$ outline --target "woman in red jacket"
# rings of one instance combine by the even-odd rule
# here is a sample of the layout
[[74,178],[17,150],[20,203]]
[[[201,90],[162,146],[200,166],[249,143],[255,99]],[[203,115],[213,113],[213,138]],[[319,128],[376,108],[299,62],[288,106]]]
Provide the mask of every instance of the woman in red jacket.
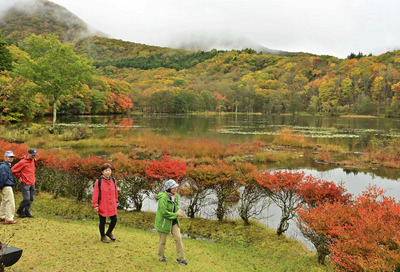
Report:
[[[118,196],[117,185],[115,179],[111,176],[112,170],[112,166],[106,162],[101,168],[102,174],[100,178],[95,182],[94,187],[92,198],[92,207],[94,208],[94,212],[99,214],[100,223],[99,224],[99,229],[101,237],[101,241],[105,243],[111,242],[106,238],[109,237],[113,241],[117,240],[116,239],[112,232],[117,222],[117,208]],[[109,228],[105,234],[105,229],[106,217],[110,217],[111,223],[110,221]]]

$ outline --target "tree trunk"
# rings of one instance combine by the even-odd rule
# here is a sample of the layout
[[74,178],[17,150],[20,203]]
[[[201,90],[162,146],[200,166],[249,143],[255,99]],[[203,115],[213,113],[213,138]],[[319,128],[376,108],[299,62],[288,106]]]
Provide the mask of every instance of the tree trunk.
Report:
[[134,199],[134,203],[135,209],[137,212],[140,212],[142,208],[143,202],[143,198],[139,196],[138,197]]
[[57,99],[54,103],[53,108],[53,131],[55,131],[56,120],[57,112]]
[[190,201],[190,206],[189,204],[188,210],[189,214],[188,214],[190,218],[195,218],[195,214],[197,209],[196,208],[198,200],[197,195],[191,200],[193,201]]
[[283,234],[285,232],[286,232],[289,226],[288,220],[290,220],[286,217],[282,217],[278,228],[277,231],[277,235],[279,236]]

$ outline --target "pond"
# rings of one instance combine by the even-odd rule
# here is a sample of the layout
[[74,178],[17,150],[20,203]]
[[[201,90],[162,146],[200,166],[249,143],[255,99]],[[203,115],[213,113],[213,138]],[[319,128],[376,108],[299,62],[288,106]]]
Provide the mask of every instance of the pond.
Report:
[[[239,143],[256,141],[273,142],[275,136],[284,128],[288,128],[295,134],[300,134],[312,140],[316,144],[326,144],[339,145],[345,150],[353,152],[363,152],[371,140],[395,139],[400,138],[400,119],[379,118],[329,117],[281,115],[277,116],[263,115],[253,115],[215,114],[213,115],[175,115],[171,116],[149,115],[123,116],[119,115],[109,116],[78,116],[70,117],[60,116],[59,121],[60,127],[89,126],[95,138],[114,137],[120,138],[136,136],[147,131],[168,136],[179,136],[180,138],[209,139],[223,143],[235,142]],[[323,171],[332,169],[332,166],[323,165],[305,157],[301,159],[267,165],[268,168],[294,169],[301,168],[317,169]],[[400,177],[400,171],[387,169],[367,169],[375,175],[396,179]],[[105,155],[118,151],[114,149],[107,150],[79,150],[79,152],[88,152],[88,154]],[[44,123],[47,120],[41,119],[40,122]]]
[[[175,115],[171,116],[153,115],[141,115],[125,117],[120,115],[110,116],[76,116],[72,117],[64,116],[59,117],[59,126],[73,126],[86,125],[92,128],[95,133],[102,136],[111,135],[117,132],[122,135],[132,135],[144,130],[148,130],[165,135],[178,135],[185,138],[200,138],[213,139],[224,143],[231,142],[245,142],[258,140],[271,142],[278,131],[284,128],[289,128],[295,133],[303,133],[307,137],[315,139],[316,143],[327,143],[340,145],[351,151],[363,151],[372,138],[384,139],[400,137],[400,119],[380,118],[329,117],[280,115],[276,116],[266,115],[252,115],[216,114],[214,115]],[[45,122],[42,118],[39,122]]]

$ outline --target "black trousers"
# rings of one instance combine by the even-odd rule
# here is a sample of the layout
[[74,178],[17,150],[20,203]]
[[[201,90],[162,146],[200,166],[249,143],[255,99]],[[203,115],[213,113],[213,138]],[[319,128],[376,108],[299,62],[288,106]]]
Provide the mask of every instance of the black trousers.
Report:
[[[99,229],[101,237],[105,236],[105,231],[106,217],[104,217],[99,214],[100,223],[99,224]],[[111,233],[115,227],[115,226],[117,222],[117,215],[114,215],[109,217],[111,221],[108,228],[107,233]]]
[[27,185],[23,183],[21,183],[21,190],[23,198],[23,199],[20,203],[19,207],[17,211],[18,214],[30,214],[30,211],[32,203],[34,199],[35,191],[35,185]]

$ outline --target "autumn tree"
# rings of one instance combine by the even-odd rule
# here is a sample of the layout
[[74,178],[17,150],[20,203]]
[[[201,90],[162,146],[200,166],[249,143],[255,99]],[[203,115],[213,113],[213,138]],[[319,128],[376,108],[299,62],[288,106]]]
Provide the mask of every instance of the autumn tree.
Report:
[[328,237],[331,241],[329,245],[330,254],[330,258],[339,271],[398,271],[399,267],[400,253],[399,249],[400,243],[400,235],[398,231],[400,227],[400,204],[390,197],[385,196],[383,190],[375,186],[367,188],[361,195],[356,197],[351,203],[333,202],[326,202],[311,209],[306,214],[309,227],[314,230]]
[[245,224],[249,225],[249,218],[259,216],[265,208],[267,208],[269,202],[266,200],[264,192],[259,184],[256,179],[257,171],[257,167],[250,163],[235,163],[235,167],[237,174],[237,182],[241,185],[240,192],[240,199],[239,214],[241,218],[245,223]]
[[46,38],[42,36],[36,36],[34,34],[26,40],[23,49],[29,54],[30,58],[16,67],[15,71],[18,76],[27,78],[37,85],[38,91],[52,98],[53,104],[53,128],[55,128],[57,115],[57,106],[62,95],[74,93],[82,87],[82,84],[90,80],[95,71],[91,61],[83,56],[76,55],[73,50],[73,44],[62,44],[55,35],[50,35]]
[[216,200],[210,204],[216,204],[215,214],[219,222],[223,220],[231,206],[239,200],[238,185],[235,181],[235,170],[233,166],[227,164],[222,161],[217,162],[209,165],[201,165],[194,167],[196,168],[191,167],[188,172],[189,186],[194,186],[192,189],[191,194],[186,194],[191,200],[189,210],[193,216],[198,210],[198,203],[204,199],[206,193],[211,192],[215,194]]
[[214,167],[211,165],[190,165],[187,170],[186,177],[184,184],[180,189],[180,194],[184,197],[189,200],[186,210],[186,214],[191,218],[195,218],[196,215],[200,213],[202,208],[206,205],[205,200],[209,196],[210,192],[210,181],[215,177],[213,171]]
[[3,71],[10,71],[12,68],[12,57],[10,52],[7,47],[7,43],[2,39],[1,31],[0,34],[0,72]]
[[347,77],[341,81],[340,91],[339,104],[342,105],[350,104],[354,104],[355,98],[355,93],[352,79],[349,77]]
[[239,198],[238,191],[238,185],[235,181],[236,175],[235,169],[231,166],[221,161],[213,164],[213,168],[211,171],[214,176],[213,178],[209,180],[210,187],[216,195],[216,210],[215,210],[218,221],[222,221],[225,217],[231,205],[238,202]]
[[329,247],[331,243],[331,238],[324,233],[312,228],[313,220],[312,213],[315,208],[326,203],[339,203],[346,204],[350,203],[351,194],[347,193],[342,183],[337,185],[333,182],[326,181],[316,178],[311,175],[305,177],[303,181],[298,188],[298,193],[302,200],[301,207],[298,212],[297,224],[303,236],[311,242],[317,251],[318,259],[319,263],[324,264],[326,256],[330,254],[330,250]]
[[391,86],[392,92],[393,90],[393,95],[390,108],[390,115],[394,117],[400,117],[400,82],[397,83]]
[[379,76],[375,77],[372,83],[372,85],[370,89],[372,100],[375,104],[375,105],[378,110],[378,114],[380,113],[382,101],[383,101],[384,91],[383,93],[384,85],[384,79],[382,76]]
[[153,184],[146,178],[145,174],[145,170],[149,162],[150,161],[144,160],[137,160],[135,154],[128,155],[120,152],[112,155],[113,163],[113,167],[117,170],[112,174],[119,180],[118,185],[120,189],[119,196],[119,204],[121,207],[128,208],[133,204],[133,208],[137,211],[141,211],[143,205],[143,201],[149,196],[152,191]]
[[[371,186],[359,196],[355,200],[353,205],[344,206],[348,210],[347,214],[345,224],[339,225],[328,225],[330,233],[333,239],[331,247],[331,259],[341,271],[398,271],[400,268],[400,235],[399,231],[400,225],[400,205],[394,198],[385,196],[383,190],[375,186]],[[331,212],[343,213],[336,209]],[[332,217],[338,216],[331,213]]]
[[332,113],[330,112],[334,112],[338,103],[338,97],[336,92],[336,88],[334,78],[328,77],[324,77],[320,86],[318,90],[320,101],[321,99],[322,107],[322,111]]
[[305,172],[296,172],[284,171],[278,170],[280,171],[266,171],[261,173],[256,176],[256,179],[263,188],[266,194],[281,210],[281,217],[279,225],[277,229],[277,234],[282,235],[289,227],[289,221],[296,215],[296,211],[299,207],[301,199],[297,193],[298,188],[300,185],[305,175]]

